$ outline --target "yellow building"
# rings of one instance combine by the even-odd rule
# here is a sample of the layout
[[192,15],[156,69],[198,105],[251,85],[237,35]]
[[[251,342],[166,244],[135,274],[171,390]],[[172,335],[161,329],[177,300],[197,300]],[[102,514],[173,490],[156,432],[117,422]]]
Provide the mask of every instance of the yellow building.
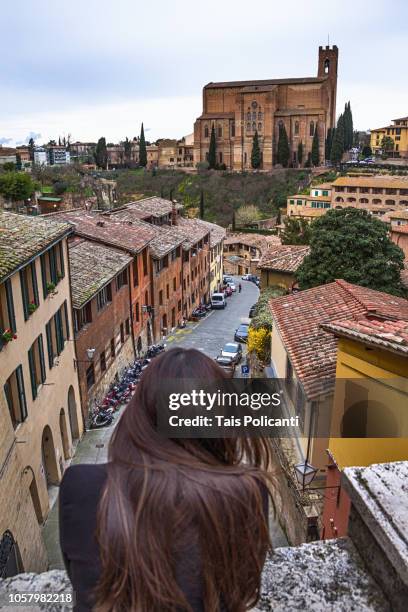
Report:
[[10,533],[18,546],[19,571],[43,571],[46,567],[47,561],[39,527],[43,524],[54,501],[65,468],[73,453],[74,442],[79,439],[83,431],[78,380],[75,364],[75,355],[67,244],[67,237],[72,231],[70,224],[51,221],[43,218],[0,212],[0,498],[0,541],[4,532]]
[[292,291],[296,284],[296,272],[306,256],[310,251],[309,246],[297,245],[276,245],[263,254],[260,260],[258,267],[260,274],[261,286],[263,289],[267,287],[280,287],[288,291]]
[[290,196],[287,200],[287,216],[291,216],[299,218],[304,218],[308,221],[310,221],[325,214],[327,210],[331,208],[331,197],[332,187],[330,183],[311,186],[309,195],[301,194],[297,194]]
[[341,472],[345,467],[360,466],[408,459],[408,414],[406,408],[408,404],[408,305],[398,300],[390,313],[402,319],[391,319],[370,318],[369,314],[359,320],[343,320],[321,325],[323,329],[334,334],[338,339],[335,391],[328,448],[329,462],[327,485],[338,489],[334,497],[331,493],[326,496],[323,520],[324,538],[343,536],[347,531],[350,504],[347,494],[341,489]]
[[382,154],[382,142],[384,137],[388,137],[392,139],[393,143],[393,147],[389,154],[392,157],[408,158],[408,117],[404,117],[392,120],[392,125],[371,130],[371,135],[370,144],[372,151],[376,154]]
[[224,271],[223,264],[223,257],[224,241],[226,233],[225,229],[213,223],[201,220],[198,221],[210,229],[210,295],[219,291],[222,284]]

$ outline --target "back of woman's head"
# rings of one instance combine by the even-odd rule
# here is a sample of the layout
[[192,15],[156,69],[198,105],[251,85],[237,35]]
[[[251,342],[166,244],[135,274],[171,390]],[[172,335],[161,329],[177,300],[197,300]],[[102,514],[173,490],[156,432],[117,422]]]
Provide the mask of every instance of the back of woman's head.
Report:
[[192,608],[187,600],[183,567],[188,559],[184,574],[189,574],[193,592],[202,591],[205,612],[217,612],[222,601],[227,610],[238,612],[254,605],[258,596],[261,571],[269,543],[265,505],[267,470],[269,462],[268,446],[265,440],[245,438],[205,439],[172,439],[165,437],[157,430],[157,407],[162,405],[165,381],[176,379],[225,383],[224,373],[212,360],[196,350],[173,349],[156,358],[143,374],[134,397],[124,412],[113,434],[110,445],[107,483],[100,502],[97,532],[101,555],[102,573],[96,594],[98,611],[162,612],[166,611],[191,612]]

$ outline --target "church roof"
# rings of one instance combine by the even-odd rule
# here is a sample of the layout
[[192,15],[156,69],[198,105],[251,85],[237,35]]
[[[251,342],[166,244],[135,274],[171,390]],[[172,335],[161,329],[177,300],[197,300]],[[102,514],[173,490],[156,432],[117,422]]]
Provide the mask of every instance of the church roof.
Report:
[[297,84],[322,83],[328,78],[327,77],[323,77],[289,78],[257,80],[238,81],[222,82],[211,82],[205,85],[204,89],[208,89],[228,87],[249,87],[256,86],[260,87],[272,85]]

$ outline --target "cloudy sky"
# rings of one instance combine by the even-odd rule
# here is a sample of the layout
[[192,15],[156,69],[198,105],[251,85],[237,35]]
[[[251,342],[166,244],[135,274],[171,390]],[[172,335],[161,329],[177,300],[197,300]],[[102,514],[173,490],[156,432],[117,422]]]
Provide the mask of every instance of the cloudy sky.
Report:
[[318,46],[330,43],[339,46],[338,111],[350,98],[356,126],[362,130],[389,123],[390,119],[408,114],[407,56],[408,46],[408,0],[254,0],[205,0],[156,0],[149,2],[137,0],[21,0],[2,4],[2,64],[0,84],[0,144],[13,144],[26,141],[33,134],[38,143],[71,133],[73,140],[95,140],[103,135],[111,142],[138,135],[143,120],[150,140],[160,137],[180,137],[191,132],[195,118],[201,113],[201,86],[210,81],[316,76]]

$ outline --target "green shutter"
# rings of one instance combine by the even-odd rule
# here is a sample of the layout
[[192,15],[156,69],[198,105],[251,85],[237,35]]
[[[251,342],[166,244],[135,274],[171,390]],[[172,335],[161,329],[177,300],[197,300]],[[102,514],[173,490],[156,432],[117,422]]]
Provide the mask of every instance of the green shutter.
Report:
[[64,311],[66,327],[66,339],[69,340],[70,336],[69,321],[68,308],[67,304],[67,300],[65,300],[63,305],[64,307]]
[[33,290],[34,298],[34,302],[38,307],[39,303],[39,298],[38,287],[37,278],[36,267],[35,262],[31,262],[31,273]]
[[63,242],[60,242],[58,246],[59,246],[60,267],[61,273],[61,277],[62,279],[65,275],[64,259],[64,255]]
[[40,256],[41,266],[41,274],[42,278],[43,294],[44,299],[47,297],[48,293],[47,287],[46,270],[45,254],[44,254]]
[[64,347],[64,338],[63,333],[62,322],[61,309],[60,309],[55,313],[54,317],[55,329],[57,341],[57,353],[59,356]]
[[54,354],[52,336],[52,331],[51,326],[53,318],[46,325],[47,348],[48,352],[49,366],[50,370],[53,366],[54,358]]
[[55,253],[55,249],[54,247],[49,249],[48,253],[50,270],[51,281],[56,285],[58,282],[57,274],[56,261]]
[[17,330],[16,325],[13,296],[11,281],[12,280],[8,279],[5,282],[6,297],[7,305],[8,316],[10,329],[15,333]]
[[39,356],[40,360],[41,378],[41,382],[44,383],[46,379],[46,373],[44,357],[43,337],[41,333],[38,339]]
[[36,372],[33,350],[33,347],[31,347],[28,352],[29,367],[30,371],[30,376],[32,395],[33,400],[35,400],[37,396]]
[[24,315],[24,319],[27,321],[30,315],[28,306],[29,300],[27,283],[26,274],[25,275],[26,270],[24,270],[26,269],[20,270],[20,280],[22,296],[23,307]]
[[27,408],[25,391],[24,384],[24,380],[22,367],[23,366],[19,365],[16,370],[17,386],[18,387],[19,399],[21,415],[21,420],[24,421],[27,417]]

